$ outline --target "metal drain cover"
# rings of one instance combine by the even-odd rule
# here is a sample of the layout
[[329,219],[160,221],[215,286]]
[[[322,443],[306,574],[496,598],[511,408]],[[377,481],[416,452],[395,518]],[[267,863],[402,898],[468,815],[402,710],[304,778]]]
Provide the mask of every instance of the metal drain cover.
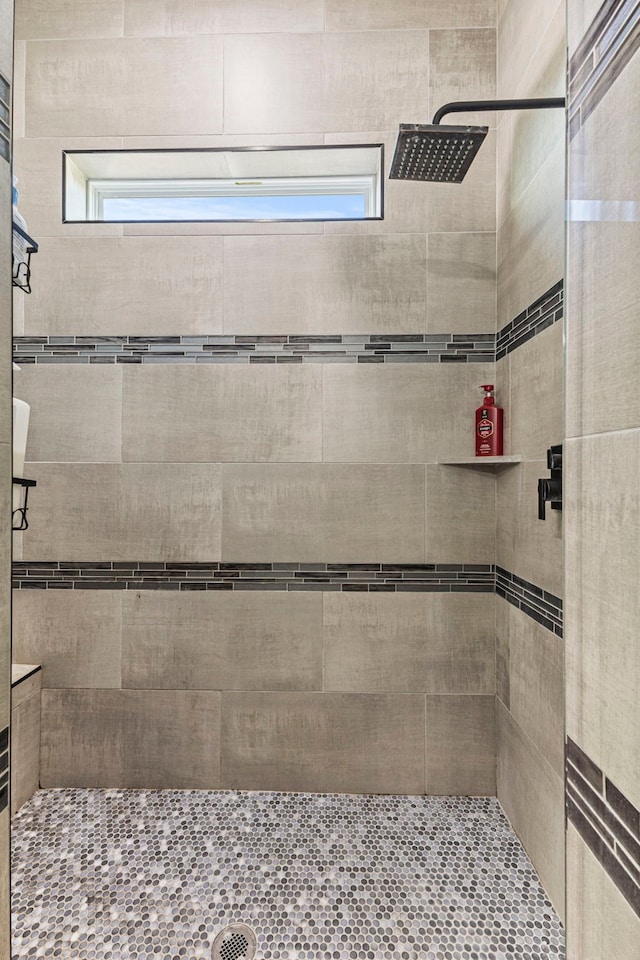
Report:
[[214,940],[212,952],[212,960],[254,960],[257,944],[255,934],[251,928],[244,924],[230,924],[221,930]]

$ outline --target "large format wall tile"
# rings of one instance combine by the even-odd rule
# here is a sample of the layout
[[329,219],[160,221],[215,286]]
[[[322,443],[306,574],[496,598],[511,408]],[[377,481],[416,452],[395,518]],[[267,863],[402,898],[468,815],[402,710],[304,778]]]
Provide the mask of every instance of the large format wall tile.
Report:
[[31,405],[28,437],[27,458],[32,461],[74,462],[93,461],[122,461],[122,368],[114,366],[55,365],[24,366],[15,376],[14,393]]
[[13,654],[16,662],[41,664],[43,668],[42,680],[44,687],[117,688],[121,686],[121,617],[122,595],[119,591],[54,590],[28,591],[14,591],[13,604]]
[[220,466],[215,464],[89,464],[36,464],[30,463],[25,472],[39,482],[30,500],[30,529],[24,537],[24,559],[121,560],[170,560],[207,561],[220,559],[221,499]]
[[424,236],[395,235],[375,237],[343,236],[321,237],[227,237],[224,241],[224,334],[417,332],[424,330],[426,291],[426,244]]
[[432,563],[485,563],[495,556],[496,532],[496,479],[493,471],[483,467],[467,466],[463,467],[429,464],[426,469],[426,556]]
[[112,238],[78,239],[51,238],[41,243],[38,255],[38,279],[25,310],[25,331],[27,335],[101,335],[214,334],[222,331],[222,239],[214,237],[173,238],[169,237],[129,237],[125,239]]
[[18,704],[12,702],[11,719],[11,809],[12,815],[35,793],[39,786],[40,762],[40,718],[41,708],[39,686],[33,693]]
[[324,598],[324,683],[327,690],[379,693],[399,693],[494,694],[494,598],[490,596],[453,594],[405,594],[327,593]]
[[495,795],[496,783],[495,712],[495,696],[464,696],[438,695],[426,697],[426,790],[428,794],[443,795]]
[[79,37],[83,38],[122,37],[124,0],[84,0],[80,3],[69,3],[69,0],[15,0],[15,36],[17,41],[30,40]]
[[420,794],[424,792],[424,696],[370,695],[331,693],[256,693],[240,698],[234,693],[224,693],[222,701],[222,731],[221,778],[226,789],[279,789],[323,792]]
[[324,385],[323,453],[325,461],[344,462],[433,462],[439,458],[472,456],[474,448],[474,411],[481,396],[478,384],[494,377],[494,363],[450,364],[387,364],[383,365],[352,364],[324,366]]
[[322,595],[309,593],[225,592],[135,593],[128,591],[123,597],[123,686],[137,688],[247,690],[320,690],[322,686]]
[[567,567],[567,732],[635,805],[640,807],[640,774],[637,764],[629,760],[637,754],[640,707],[637,692],[640,682],[640,659],[638,655],[638,624],[640,620],[640,553],[637,546],[640,541],[640,429],[571,440],[566,445],[565,495],[566,499],[566,535],[573,560]]
[[421,28],[467,27],[495,27],[495,3],[491,0],[448,0],[447,4],[438,0],[396,0],[392,4],[385,0],[360,0],[356,5],[349,0],[326,0],[326,30],[379,30]]
[[324,24],[324,0],[298,0],[294,5],[287,0],[247,0],[240,4],[232,0],[157,0],[124,0],[124,30],[126,35],[140,36],[175,35],[200,35],[216,33],[256,33],[322,31]]
[[495,232],[481,233],[431,233],[428,238],[427,287],[428,333],[453,332],[464,333],[477,332],[492,333],[496,327],[496,243]]
[[365,562],[375,558],[376,562],[419,562],[424,560],[424,468],[418,465],[266,464],[224,464],[222,468],[223,484],[223,517],[222,552],[225,559],[252,561],[267,558],[271,561],[312,561]]
[[220,786],[219,765],[220,694],[208,691],[43,690],[42,705],[41,786],[215,789]]
[[548,26],[552,22],[558,6],[564,6],[564,0],[541,0],[536,4],[532,4],[525,0],[508,0],[500,16],[498,28],[498,82],[497,91],[499,97],[513,97],[519,82],[534,56],[539,55],[539,50]]
[[[434,30],[429,35],[430,93],[430,118],[443,104],[455,101],[491,99],[495,97],[496,81],[496,29],[458,29],[454,30]],[[496,113],[475,112],[450,114],[444,118],[444,124],[461,125],[496,125]]]
[[563,438],[563,413],[561,400],[563,393],[563,326],[561,322],[556,323],[508,355],[510,386],[506,416],[508,420],[510,450],[529,459],[545,459],[548,446],[561,443]]
[[128,367],[124,372],[123,457],[124,461],[189,462],[236,461],[319,461],[322,457],[322,368],[316,365],[190,365]]
[[211,36],[194,37],[149,39],[123,38],[116,43],[108,39],[85,40],[44,40],[27,43],[26,102],[26,135],[35,137],[153,135],[171,130],[175,135],[205,130],[209,133],[222,132],[222,39]]
[[520,838],[556,910],[564,917],[564,781],[549,765],[516,723],[501,702],[497,701],[498,761],[498,797],[517,834]]

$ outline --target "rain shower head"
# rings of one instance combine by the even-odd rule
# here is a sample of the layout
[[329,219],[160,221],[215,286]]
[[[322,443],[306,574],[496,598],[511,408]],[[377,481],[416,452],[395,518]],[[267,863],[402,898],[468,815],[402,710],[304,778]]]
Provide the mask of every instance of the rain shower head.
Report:
[[426,125],[400,124],[398,138],[389,176],[390,179],[460,183],[463,179],[485,138],[488,132],[488,127],[457,126],[436,124]]
[[389,178],[413,181],[432,181],[444,183],[461,183],[490,129],[485,126],[463,126],[443,125],[439,122],[446,114],[477,111],[525,110],[551,108],[565,108],[565,98],[537,98],[520,100],[470,101],[448,103],[437,111],[431,125],[401,124]]

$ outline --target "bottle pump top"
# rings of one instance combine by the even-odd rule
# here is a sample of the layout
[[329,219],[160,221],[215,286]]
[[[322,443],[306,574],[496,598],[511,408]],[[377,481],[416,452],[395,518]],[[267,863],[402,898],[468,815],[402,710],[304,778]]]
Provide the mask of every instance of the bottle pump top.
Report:
[[481,388],[485,391],[484,404],[486,406],[495,405],[495,399],[493,393],[494,389],[494,385],[482,385]]

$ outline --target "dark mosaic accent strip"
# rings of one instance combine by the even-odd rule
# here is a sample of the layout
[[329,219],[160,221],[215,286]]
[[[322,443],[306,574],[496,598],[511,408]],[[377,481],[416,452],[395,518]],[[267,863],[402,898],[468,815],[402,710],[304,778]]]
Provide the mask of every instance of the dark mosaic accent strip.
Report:
[[496,593],[503,598],[559,637],[563,637],[563,603],[561,599],[530,582],[508,571],[497,565],[496,570]]
[[20,364],[57,363],[137,364],[142,363],[268,363],[339,362],[360,363],[417,362],[449,363],[492,362],[495,358],[495,337],[494,333],[456,334],[417,334],[338,335],[316,336],[291,335],[227,336],[165,336],[151,337],[117,336],[88,337],[76,336],[46,336],[18,337],[14,339],[14,361]]
[[533,338],[563,317],[564,305],[563,280],[560,280],[515,318],[504,326],[498,333],[496,339],[496,360],[499,360]]
[[239,563],[223,562],[200,563],[140,562],[120,562],[24,561],[13,564],[13,587],[19,589],[190,590],[312,590],[354,592],[495,592],[495,567],[489,564],[396,564],[374,563],[349,564],[329,563]]
[[640,0],[605,0],[569,63],[569,138],[573,139],[640,47]]
[[9,752],[9,727],[5,727],[0,733],[0,813],[4,811],[8,804],[9,787],[8,782]]
[[0,74],[0,157],[11,163],[11,134],[10,130],[11,114],[11,85],[4,75]]
[[575,742],[568,738],[566,746],[566,808],[567,818],[574,826],[637,915],[640,916],[640,812],[621,792]]

